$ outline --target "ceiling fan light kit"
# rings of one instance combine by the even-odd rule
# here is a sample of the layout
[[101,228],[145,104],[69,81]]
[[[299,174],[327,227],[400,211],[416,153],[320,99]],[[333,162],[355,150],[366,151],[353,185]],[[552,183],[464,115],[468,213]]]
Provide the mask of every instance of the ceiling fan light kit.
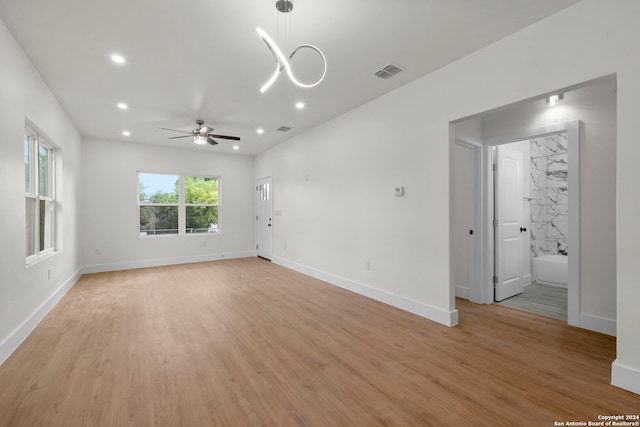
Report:
[[[311,88],[317,86],[325,77],[327,70],[327,64],[326,57],[320,49],[310,44],[302,44],[297,46],[287,58],[275,42],[265,31],[258,27],[256,30],[258,34],[275,58],[276,62],[276,68],[274,73],[268,81],[261,87],[260,92],[263,93],[267,91],[276,80],[280,73],[285,70],[291,81],[298,86],[304,88]],[[321,75],[315,82],[307,84],[299,81],[294,75],[291,66],[291,60],[298,51],[305,48],[310,49],[316,52],[321,57],[323,69]],[[282,13],[289,13],[293,8],[293,3],[289,0],[278,0],[276,3],[276,9]]]
[[169,137],[169,139],[174,139],[192,137],[195,144],[200,145],[208,144],[211,145],[216,145],[219,143],[214,139],[224,139],[238,141],[241,139],[235,136],[221,135],[211,133],[214,129],[213,127],[205,125],[203,120],[198,119],[196,123],[198,127],[190,132],[167,128],[160,128],[163,130],[184,133],[188,135]]
[[198,145],[203,145],[207,143],[207,139],[205,136],[201,135],[195,135],[193,138],[193,142]]

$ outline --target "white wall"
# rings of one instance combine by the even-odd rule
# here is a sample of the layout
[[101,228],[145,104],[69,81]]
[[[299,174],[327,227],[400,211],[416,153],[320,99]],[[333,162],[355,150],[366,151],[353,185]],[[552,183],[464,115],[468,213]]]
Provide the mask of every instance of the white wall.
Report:
[[[432,159],[448,159],[448,144],[433,144],[437,139],[432,128],[422,126],[424,110],[406,108],[407,94],[400,90],[358,108],[287,142],[259,156],[256,161],[256,176],[274,175],[274,210],[282,212],[274,217],[274,261],[305,271],[311,269],[332,275],[323,278],[374,297],[382,293],[381,299],[388,301],[401,297],[396,305],[415,306],[412,311],[426,313],[444,323],[455,323],[450,290],[448,268],[426,269],[433,265],[448,265],[449,240],[442,237],[441,231],[448,231],[448,209],[441,204],[448,204],[448,176],[442,176],[443,167],[431,167]],[[404,197],[394,196],[395,186],[405,186]],[[442,127],[446,135],[449,123],[444,120]],[[413,103],[412,95],[407,99]]]
[[580,213],[581,217],[580,232],[580,308],[581,314],[614,322],[616,318],[616,128],[616,82],[613,77],[566,93],[558,106],[551,108],[542,100],[525,104],[482,116],[484,138],[502,136],[579,119],[583,124],[580,149]]
[[[158,265],[183,261],[198,261],[251,255],[255,255],[253,157],[216,153],[207,146],[200,149],[182,149],[141,144],[84,138],[82,156],[83,164],[83,180],[82,262],[87,271],[100,271]],[[137,185],[137,171],[156,173],[216,175],[221,177],[219,224],[219,234],[180,235],[142,237],[138,236]]]
[[[0,21],[0,162],[0,293],[0,364],[14,350],[46,313],[78,278],[79,265],[79,219],[80,137],[70,120],[2,21]],[[23,137],[25,117],[34,123],[59,149],[56,176],[58,207],[58,220],[55,227],[59,234],[55,245],[60,250],[53,255],[27,267],[25,263],[25,243],[24,152]]]
[[[313,129],[258,156],[255,171],[256,176],[274,174],[275,210],[282,209],[282,217],[276,217],[274,254],[277,261],[321,272],[334,278],[362,285],[361,290],[372,289],[432,308],[431,313],[452,313],[454,309],[454,287],[450,262],[449,191],[450,169],[450,122],[617,72],[618,90],[617,234],[617,360],[614,365],[613,382],[640,393],[640,312],[636,306],[640,299],[639,228],[635,222],[640,215],[640,170],[637,166],[640,150],[637,140],[637,119],[640,115],[640,44],[640,28],[636,22],[640,12],[640,2],[633,0],[585,0],[445,67]],[[395,185],[405,185],[406,197],[394,198],[392,191]],[[371,272],[364,269],[366,260],[371,260]]]

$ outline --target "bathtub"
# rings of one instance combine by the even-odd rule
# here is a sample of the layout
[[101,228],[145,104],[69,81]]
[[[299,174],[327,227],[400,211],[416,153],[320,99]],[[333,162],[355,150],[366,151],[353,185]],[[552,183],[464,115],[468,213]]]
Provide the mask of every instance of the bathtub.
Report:
[[566,287],[568,283],[568,257],[561,255],[543,255],[538,257],[534,257],[532,261],[532,270],[533,280],[536,282]]

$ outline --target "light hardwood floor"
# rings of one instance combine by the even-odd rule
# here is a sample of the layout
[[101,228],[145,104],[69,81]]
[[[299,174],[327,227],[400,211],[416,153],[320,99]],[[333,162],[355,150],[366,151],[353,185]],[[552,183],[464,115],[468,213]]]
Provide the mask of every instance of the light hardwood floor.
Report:
[[461,325],[449,328],[261,260],[253,258],[85,275],[0,368],[0,426],[308,426],[519,425],[552,426],[555,421],[596,421],[598,415],[640,413],[640,396],[609,385],[611,363],[615,357],[615,338],[567,326],[560,321],[493,305],[485,306],[457,300]]

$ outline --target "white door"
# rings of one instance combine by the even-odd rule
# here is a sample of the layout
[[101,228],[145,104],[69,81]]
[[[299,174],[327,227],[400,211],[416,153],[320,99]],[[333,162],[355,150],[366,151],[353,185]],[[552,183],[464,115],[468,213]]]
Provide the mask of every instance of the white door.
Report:
[[475,259],[473,239],[475,230],[474,222],[475,218],[474,205],[474,198],[475,170],[474,165],[475,147],[457,141],[455,145],[454,160],[455,173],[453,180],[454,193],[452,214],[453,228],[453,255],[454,273],[455,295],[465,299],[471,299],[471,285],[474,280],[473,276]]
[[273,189],[271,176],[256,181],[256,243],[257,255],[263,258],[271,260],[272,256],[273,229],[272,224],[272,207]]
[[507,146],[498,146],[497,151],[497,167],[495,181],[495,207],[496,231],[495,300],[500,301],[515,295],[522,293],[525,280],[523,276],[523,264],[524,260],[523,245],[523,235],[527,230],[522,223],[522,210],[523,156],[522,152],[511,149]]

